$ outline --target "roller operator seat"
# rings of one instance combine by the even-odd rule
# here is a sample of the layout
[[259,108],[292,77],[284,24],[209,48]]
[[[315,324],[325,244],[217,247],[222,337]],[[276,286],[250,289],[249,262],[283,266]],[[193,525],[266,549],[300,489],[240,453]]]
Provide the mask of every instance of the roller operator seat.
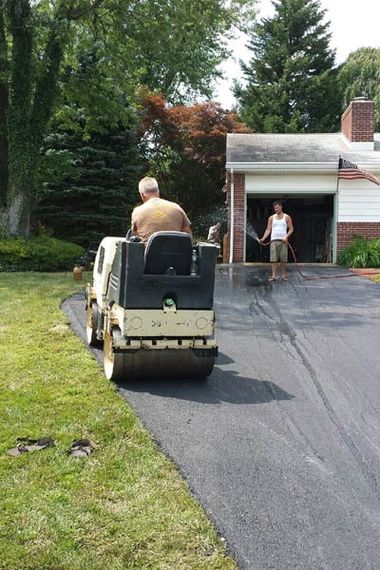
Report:
[[149,238],[146,244],[144,258],[144,274],[166,274],[174,270],[176,275],[190,275],[192,259],[192,239],[190,235],[184,232],[168,231],[154,232]]

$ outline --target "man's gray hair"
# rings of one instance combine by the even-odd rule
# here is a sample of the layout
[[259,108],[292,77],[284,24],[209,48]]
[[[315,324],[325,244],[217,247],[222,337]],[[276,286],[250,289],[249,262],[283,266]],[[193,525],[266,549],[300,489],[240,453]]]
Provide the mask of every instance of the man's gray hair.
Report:
[[150,193],[159,192],[159,190],[158,183],[156,179],[151,177],[144,177],[139,183],[138,188],[140,193],[147,194],[145,193]]

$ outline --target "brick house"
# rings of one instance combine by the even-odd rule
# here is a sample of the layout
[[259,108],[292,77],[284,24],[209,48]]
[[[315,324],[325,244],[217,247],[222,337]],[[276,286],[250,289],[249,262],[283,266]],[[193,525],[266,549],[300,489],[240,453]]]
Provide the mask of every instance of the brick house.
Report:
[[371,238],[380,237],[380,188],[366,180],[337,180],[339,155],[380,178],[380,133],[374,133],[375,106],[373,101],[358,98],[353,101],[342,116],[341,132],[330,134],[228,134],[227,139],[227,181],[228,231],[226,259],[231,262],[254,261],[266,261],[266,254],[250,236],[249,230],[253,227],[261,238],[268,217],[272,212],[272,203],[274,199],[284,200],[284,210],[292,216],[295,228],[292,242],[300,262],[336,262],[337,254],[357,235]]

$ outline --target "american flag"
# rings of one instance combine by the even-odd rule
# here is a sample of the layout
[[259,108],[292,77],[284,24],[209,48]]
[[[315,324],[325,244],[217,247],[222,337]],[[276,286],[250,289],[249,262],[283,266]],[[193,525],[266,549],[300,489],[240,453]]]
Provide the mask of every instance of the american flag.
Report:
[[365,170],[361,169],[355,164],[347,160],[340,157],[339,159],[338,174],[338,179],[354,180],[355,179],[366,179],[380,186],[380,181],[372,174]]

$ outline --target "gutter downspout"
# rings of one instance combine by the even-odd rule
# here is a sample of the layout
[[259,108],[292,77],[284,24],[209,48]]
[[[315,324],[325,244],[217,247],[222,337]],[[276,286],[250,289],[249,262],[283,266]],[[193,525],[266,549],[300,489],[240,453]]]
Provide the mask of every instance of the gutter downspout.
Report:
[[231,212],[230,225],[230,236],[229,259],[229,264],[233,264],[233,260],[234,232],[234,171],[232,167],[230,173],[231,179],[231,183],[230,187],[231,191],[231,207],[230,214]]

